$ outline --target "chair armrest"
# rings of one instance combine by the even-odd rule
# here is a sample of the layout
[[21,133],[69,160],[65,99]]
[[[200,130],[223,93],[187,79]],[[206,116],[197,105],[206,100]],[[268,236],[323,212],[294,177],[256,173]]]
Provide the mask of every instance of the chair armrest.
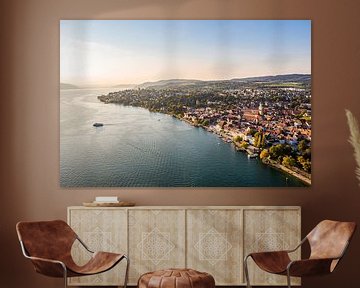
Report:
[[317,259],[310,259],[296,260],[289,263],[287,267],[287,270],[290,276],[297,276],[297,277],[317,275],[328,274],[332,272],[332,265],[333,261],[337,262],[339,258],[321,258]]
[[301,241],[295,248],[286,250],[273,251],[257,252],[249,253],[245,258],[245,259],[251,256],[253,255],[251,254],[260,254],[258,253],[270,255],[273,254],[282,254],[286,253],[286,254],[294,252],[298,249],[306,242],[307,238],[306,237],[301,240]]
[[289,253],[290,253],[294,252],[304,244],[307,240],[306,236],[305,238],[303,238],[299,244],[294,248],[289,250],[284,250]]
[[261,269],[270,273],[274,273],[278,274],[286,271],[287,264],[291,262],[291,259],[290,259],[287,251],[268,251],[266,252],[261,252],[251,253],[246,257],[244,261],[246,262],[248,257],[251,257],[254,261]]
[[274,254],[283,254],[283,253],[287,254],[289,252],[286,250],[277,250],[273,251],[268,251],[254,252],[247,254],[250,256],[256,254],[269,254],[267,255]]
[[80,239],[78,235],[76,235],[76,238],[87,251],[91,253],[96,253],[94,251],[90,250],[90,248]]
[[249,253],[246,257],[246,258],[249,257],[255,258],[262,257],[275,257],[288,255],[288,251],[286,250],[280,250],[278,251],[273,251],[255,252]]
[[47,262],[55,264],[59,264],[64,267],[66,267],[64,263],[62,261],[51,259],[43,258],[39,257],[27,256],[25,257],[33,261]]
[[42,274],[53,277],[66,277],[67,273],[67,269],[65,264],[61,261],[52,259],[41,258],[39,257],[31,256],[28,254],[22,241],[20,241],[22,252],[25,258],[30,259],[33,265],[34,265],[35,271],[41,274]]
[[37,272],[44,275],[54,277],[59,277],[59,278],[63,277],[67,275],[67,270],[66,266],[62,261],[30,256],[24,256],[29,259],[30,259],[34,266],[36,272]]

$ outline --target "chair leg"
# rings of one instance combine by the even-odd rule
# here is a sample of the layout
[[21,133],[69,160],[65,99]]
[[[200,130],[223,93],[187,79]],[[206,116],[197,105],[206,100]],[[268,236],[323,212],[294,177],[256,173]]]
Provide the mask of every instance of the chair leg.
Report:
[[291,280],[290,276],[289,269],[287,269],[287,280],[288,288],[291,288]]
[[130,259],[126,256],[123,257],[126,259],[126,270],[125,275],[124,284],[123,288],[127,288],[127,284],[128,280],[129,269]]
[[251,288],[249,277],[248,269],[247,260],[248,259],[250,255],[249,255],[245,257],[244,260],[244,270],[245,276],[247,287],[247,288]]
[[64,270],[64,274],[63,272],[64,278],[64,288],[67,288],[68,287],[67,282],[67,270],[65,265],[62,265]]

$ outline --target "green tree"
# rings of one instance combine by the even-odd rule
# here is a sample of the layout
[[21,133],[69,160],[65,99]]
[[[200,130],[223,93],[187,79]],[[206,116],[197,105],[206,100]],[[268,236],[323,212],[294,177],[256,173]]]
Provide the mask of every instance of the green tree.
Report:
[[306,160],[303,164],[302,166],[305,171],[307,172],[311,172],[311,162],[308,160]]
[[265,147],[265,143],[266,137],[263,133],[262,135],[261,146],[259,147],[263,147],[261,148]]
[[247,135],[249,135],[249,134],[254,137],[254,136],[257,132],[255,129],[249,128],[247,132]]
[[241,142],[243,140],[241,136],[238,135],[234,137],[234,141],[237,142]]
[[311,171],[311,162],[308,158],[307,160],[304,156],[298,156],[297,160],[300,165],[304,171],[309,172]]
[[303,154],[304,158],[311,160],[311,150],[312,149],[308,148],[303,152],[302,156]]
[[208,126],[209,124],[209,119],[204,119],[202,123],[203,126]]
[[285,167],[290,167],[295,166],[296,163],[295,159],[291,156],[284,156],[282,161],[282,165],[287,166]]
[[303,153],[308,147],[307,141],[305,140],[301,140],[298,144],[297,149],[298,147],[298,150],[302,155]]
[[271,146],[269,150],[270,156],[273,159],[277,159],[283,155],[283,149],[282,144],[278,144],[278,145]]
[[254,146],[256,147],[260,147],[262,135],[260,132],[256,132],[254,135]]
[[259,154],[260,159],[268,158],[270,155],[268,150],[266,149],[265,149],[261,151],[260,156]]
[[254,146],[260,148],[265,147],[265,135],[261,132],[256,132],[254,136]]
[[246,149],[249,145],[247,142],[243,141],[242,141],[240,145],[240,147]]
[[269,150],[270,155],[271,159],[277,160],[281,162],[283,157],[286,156],[290,156],[292,150],[290,146],[285,144],[276,144],[278,145],[271,146]]

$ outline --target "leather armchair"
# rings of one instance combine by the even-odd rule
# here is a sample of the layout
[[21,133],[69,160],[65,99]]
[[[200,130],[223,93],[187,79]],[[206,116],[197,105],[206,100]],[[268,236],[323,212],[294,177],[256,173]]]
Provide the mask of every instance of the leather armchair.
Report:
[[[121,260],[125,259],[127,263],[125,275],[124,288],[126,288],[128,276],[129,260],[125,254],[121,254],[106,252],[95,252],[91,251],[66,222],[58,219],[53,221],[27,222],[21,222],[17,223],[16,228],[21,247],[23,254],[26,258],[31,260],[36,272],[47,276],[54,277],[64,278],[64,286],[67,287],[67,277],[73,277],[86,276],[101,273],[109,270],[116,266]],[[74,261],[71,255],[71,247],[75,241],[79,241],[83,246],[91,255],[90,259],[84,266],[78,266]]]
[[[262,252],[251,253],[244,258],[244,269],[247,286],[249,288],[251,287],[249,277],[247,262],[249,258],[252,258],[259,268],[267,272],[287,276],[288,287],[291,288],[291,276],[298,277],[321,275],[332,273],[345,253],[356,228],[356,223],[352,222],[341,222],[328,220],[324,220],[317,225],[301,242],[298,246],[291,250]],[[291,261],[289,254],[295,251],[303,245],[308,240],[311,250],[310,258]]]

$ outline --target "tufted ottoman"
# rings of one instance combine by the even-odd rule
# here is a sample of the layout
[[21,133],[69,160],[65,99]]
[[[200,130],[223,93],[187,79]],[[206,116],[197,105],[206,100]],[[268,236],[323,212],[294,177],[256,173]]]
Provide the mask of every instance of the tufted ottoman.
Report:
[[145,273],[141,276],[138,281],[138,288],[215,288],[215,281],[212,275],[204,272],[199,272],[195,270],[189,269],[168,269]]

